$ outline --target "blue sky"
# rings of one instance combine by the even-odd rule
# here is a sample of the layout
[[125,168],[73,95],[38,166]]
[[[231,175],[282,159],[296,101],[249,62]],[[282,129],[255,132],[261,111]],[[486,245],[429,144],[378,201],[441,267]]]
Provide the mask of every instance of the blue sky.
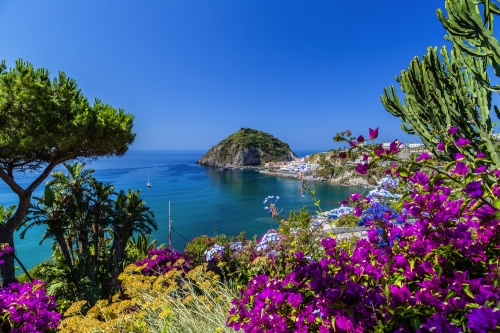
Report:
[[445,45],[444,30],[436,17],[435,9],[444,7],[444,1],[423,1],[415,2],[390,0],[378,1],[211,0],[161,1],[22,1],[0,1],[1,59],[5,59],[9,68],[20,57],[36,66],[47,68],[55,75],[60,69],[76,80],[83,93],[91,100],[96,98],[134,114],[137,137],[131,149],[207,149],[242,127],[250,127],[270,133],[288,143],[293,150],[325,150],[335,146],[332,139],[335,133],[348,129],[354,133],[367,135],[369,127],[380,127],[380,139],[385,140],[419,141],[416,137],[405,135],[399,127],[399,120],[384,110],[379,98],[384,88],[395,83],[394,77],[406,68],[413,57],[424,55],[427,47]]

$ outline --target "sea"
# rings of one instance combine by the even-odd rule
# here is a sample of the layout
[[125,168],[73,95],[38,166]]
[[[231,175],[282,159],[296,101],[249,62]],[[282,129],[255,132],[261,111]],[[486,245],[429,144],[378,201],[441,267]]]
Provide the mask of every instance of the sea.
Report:
[[[151,234],[158,244],[168,244],[169,204],[173,230],[172,235],[172,245],[174,249],[182,251],[187,241],[201,235],[212,236],[216,234],[237,235],[243,230],[249,238],[261,235],[268,230],[279,226],[277,220],[272,218],[265,208],[264,199],[269,196],[279,196],[276,206],[283,217],[287,217],[290,211],[298,211],[305,205],[311,213],[318,210],[311,195],[306,192],[305,197],[300,194],[301,181],[296,179],[276,177],[262,174],[254,169],[239,169],[222,172],[213,168],[203,167],[195,163],[205,151],[173,151],[131,150],[121,157],[101,158],[87,163],[86,167],[96,170],[93,174],[97,180],[114,185],[117,190],[140,189],[142,197],[153,211],[159,228]],[[40,244],[41,236],[45,229],[44,225],[28,230],[24,239],[20,239],[17,231],[14,241],[17,256],[28,269],[51,256],[52,239]],[[323,183],[311,183],[310,188],[316,191],[316,198],[320,200],[320,207],[323,211],[338,207],[340,202],[352,193],[361,192],[360,188],[340,186]],[[9,206],[17,203],[17,197],[4,182],[0,182],[0,205]],[[25,188],[36,178],[37,173],[15,174],[16,181]],[[44,183],[35,192],[33,197],[43,196]],[[299,156],[310,154],[315,151],[298,151]],[[153,187],[147,188],[148,176]],[[63,166],[58,166],[56,170],[65,170]]]

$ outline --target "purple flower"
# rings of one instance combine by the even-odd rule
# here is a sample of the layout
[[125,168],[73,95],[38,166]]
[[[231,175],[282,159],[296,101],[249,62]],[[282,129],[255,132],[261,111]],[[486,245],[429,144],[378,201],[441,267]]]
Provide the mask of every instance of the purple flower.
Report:
[[474,169],[474,171],[478,174],[486,172],[486,166],[482,165],[484,166],[479,166],[479,167]]
[[498,185],[496,184],[494,184],[492,191],[494,195],[499,196],[500,196],[500,189]]
[[351,147],[353,148],[357,146],[357,143],[353,141],[350,141],[348,142],[350,146]]
[[356,206],[353,214],[351,215],[359,217],[362,215],[362,211],[361,207],[357,206]]
[[403,143],[399,143],[396,138],[393,142],[391,142],[390,146],[389,151],[394,154],[398,153],[401,145]]
[[427,321],[421,324],[420,328],[425,330],[419,330],[419,332],[435,332],[460,333],[461,329],[458,327],[451,326],[451,324],[444,315],[435,313],[429,318],[428,316]]
[[364,137],[361,135],[357,138],[358,143],[361,143],[365,141]]
[[445,146],[443,142],[439,142],[436,149],[439,151],[443,151],[445,150]]
[[366,174],[369,168],[368,164],[364,163],[358,163],[356,166],[355,170],[360,174]]
[[374,154],[378,156],[381,156],[385,154],[385,150],[381,148],[380,144],[379,147],[375,148],[374,150]]
[[373,140],[378,137],[378,132],[379,128],[373,129],[369,128],[369,136],[370,140]]
[[468,194],[470,197],[474,198],[478,198],[482,196],[481,183],[481,181],[477,181],[475,182],[469,182],[464,190],[464,192]]
[[459,130],[455,127],[453,126],[448,129],[448,134],[451,135],[453,135]]
[[476,158],[479,159],[485,158],[485,154],[480,151],[477,151],[477,153]]
[[500,322],[500,311],[496,310],[496,311],[488,307],[482,307],[480,308],[472,308],[466,316],[469,322],[468,326],[473,332],[484,333],[496,331]]
[[420,156],[417,158],[417,162],[418,161],[429,159],[429,160],[433,158],[427,153],[426,152],[422,152]]
[[456,161],[460,161],[464,159],[466,157],[462,154],[457,152],[455,155],[455,159]]
[[357,200],[358,202],[360,198],[360,194],[358,193],[353,193],[352,195],[351,193],[350,199],[356,202]]
[[466,145],[470,145],[471,143],[471,141],[467,139],[463,138],[460,138],[454,143],[459,147]]
[[457,162],[456,166],[454,170],[454,173],[464,176],[463,175],[467,174],[468,168],[465,164],[461,162]]
[[338,154],[338,158],[345,159],[347,157],[347,153],[345,152],[341,152]]

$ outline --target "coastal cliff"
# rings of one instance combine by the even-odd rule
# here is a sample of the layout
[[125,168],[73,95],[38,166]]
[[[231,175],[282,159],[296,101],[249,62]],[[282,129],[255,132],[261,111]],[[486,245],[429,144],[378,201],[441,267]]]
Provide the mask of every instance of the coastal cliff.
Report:
[[287,161],[292,161],[298,158],[296,154],[290,149],[289,145],[269,134],[264,132],[248,128],[242,128],[211,148],[201,159],[195,162],[203,166],[218,167],[255,166],[262,165],[268,162]]

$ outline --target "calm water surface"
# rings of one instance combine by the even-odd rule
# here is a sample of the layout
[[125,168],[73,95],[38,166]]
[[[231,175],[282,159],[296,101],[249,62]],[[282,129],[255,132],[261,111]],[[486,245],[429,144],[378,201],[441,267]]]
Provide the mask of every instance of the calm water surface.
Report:
[[[118,190],[139,189],[147,204],[155,213],[158,229],[152,236],[160,243],[168,243],[168,202],[171,201],[173,227],[178,233],[173,233],[173,247],[178,250],[182,250],[187,240],[203,234],[223,233],[227,235],[235,235],[244,230],[250,238],[254,235],[260,235],[277,225],[264,208],[263,199],[269,195],[280,196],[277,206],[282,210],[282,216],[286,216],[290,210],[298,210],[305,205],[313,212],[316,208],[310,195],[302,197],[300,193],[300,180],[267,176],[252,169],[233,170],[222,172],[193,163],[202,156],[205,151],[130,151],[122,158],[102,158],[87,165],[97,171],[93,175],[100,181],[113,184]],[[50,240],[39,246],[39,242],[45,227],[37,227],[27,232],[26,237],[22,241],[16,234],[15,243],[18,256],[26,266],[31,267],[38,262],[50,257]],[[344,187],[319,183],[315,183],[310,187],[315,190],[317,198],[321,199],[321,208],[325,211],[339,206],[332,202],[338,202],[355,192],[359,192],[360,188]],[[8,205],[15,204],[17,198],[3,182],[0,185],[0,204]],[[25,188],[35,178],[35,174],[18,174],[15,179]],[[42,196],[43,185],[35,191],[35,196]],[[146,188],[148,173],[153,187]],[[304,156],[307,152],[298,152],[299,156]]]

